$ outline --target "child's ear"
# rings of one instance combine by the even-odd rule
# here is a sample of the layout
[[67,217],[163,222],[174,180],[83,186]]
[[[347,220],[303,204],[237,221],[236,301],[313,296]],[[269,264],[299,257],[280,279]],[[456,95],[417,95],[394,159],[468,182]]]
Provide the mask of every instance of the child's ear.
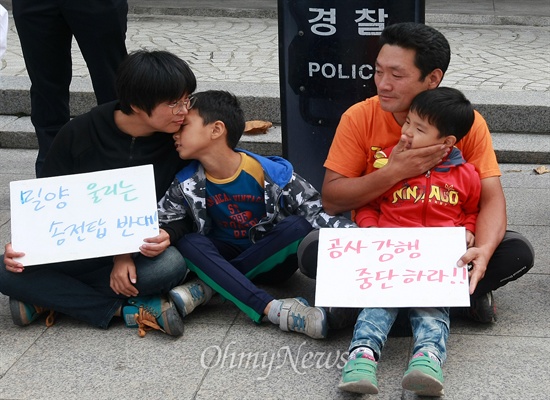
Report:
[[212,131],[211,133],[212,139],[216,139],[223,135],[226,131],[225,125],[221,120],[220,122],[219,120],[212,123]]
[[445,136],[444,144],[448,146],[448,147],[452,147],[457,141],[455,136],[454,135],[450,135],[446,137]]

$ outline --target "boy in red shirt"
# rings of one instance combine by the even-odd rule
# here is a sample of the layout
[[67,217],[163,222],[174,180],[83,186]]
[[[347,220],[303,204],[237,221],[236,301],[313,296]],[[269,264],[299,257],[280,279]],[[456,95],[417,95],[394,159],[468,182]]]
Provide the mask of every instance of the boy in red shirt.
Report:
[[[476,220],[478,213],[481,188],[480,178],[473,165],[466,163],[459,149],[454,146],[470,129],[474,120],[473,107],[459,90],[443,87],[419,93],[414,99],[402,128],[402,140],[406,140],[410,148],[420,148],[436,144],[445,144],[449,152],[442,162],[422,175],[403,180],[372,202],[358,209],[355,222],[361,227],[419,227],[462,226],[466,228],[467,247],[473,246]],[[421,396],[441,396],[443,392],[443,378],[441,367],[446,358],[446,345],[450,324],[448,307],[410,308],[409,313],[414,339],[413,356],[402,382],[403,389],[412,391]],[[377,363],[389,332],[398,314],[399,309],[364,308],[359,315],[349,349],[350,355],[343,371],[339,388],[346,391],[371,394],[378,393],[376,374]],[[382,168],[393,148],[384,151],[379,149],[374,167]]]

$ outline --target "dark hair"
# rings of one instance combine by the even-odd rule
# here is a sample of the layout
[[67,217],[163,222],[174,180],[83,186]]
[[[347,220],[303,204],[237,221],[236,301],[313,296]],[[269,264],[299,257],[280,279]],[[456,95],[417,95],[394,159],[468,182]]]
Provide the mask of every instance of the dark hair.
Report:
[[131,106],[137,107],[151,115],[152,110],[162,102],[173,102],[181,99],[184,95],[193,93],[196,88],[196,77],[186,62],[170,52],[164,51],[151,51],[139,50],[129,54],[119,67],[116,80],[116,87],[121,111],[125,114],[132,114]]
[[450,46],[445,36],[432,27],[419,23],[408,22],[390,25],[385,28],[380,36],[379,43],[380,49],[385,44],[397,46],[415,51],[415,65],[421,72],[421,81],[435,69],[440,69],[445,73],[450,62],[451,53]]
[[226,91],[212,90],[200,92],[193,95],[194,100],[193,107],[204,121],[204,125],[217,121],[222,121],[225,125],[227,132],[227,144],[232,150],[236,147],[243,133],[245,126],[245,122],[244,113],[236,96]]
[[420,117],[428,120],[429,123],[437,128],[439,132],[439,137],[454,135],[458,142],[466,135],[471,128],[474,121],[474,110],[472,105],[462,92],[456,89],[447,87],[440,87],[430,90],[424,91],[417,95],[413,100],[410,107],[410,111],[415,113]]

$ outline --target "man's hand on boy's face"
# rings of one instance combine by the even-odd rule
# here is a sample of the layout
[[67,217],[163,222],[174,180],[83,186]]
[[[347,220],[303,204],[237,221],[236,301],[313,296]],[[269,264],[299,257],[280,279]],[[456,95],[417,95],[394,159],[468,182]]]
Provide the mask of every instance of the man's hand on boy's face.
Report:
[[400,180],[417,176],[423,174],[442,161],[448,151],[448,147],[443,144],[439,144],[415,149],[410,149],[410,138],[402,134],[400,140],[391,153],[387,165],[383,168],[391,168]]

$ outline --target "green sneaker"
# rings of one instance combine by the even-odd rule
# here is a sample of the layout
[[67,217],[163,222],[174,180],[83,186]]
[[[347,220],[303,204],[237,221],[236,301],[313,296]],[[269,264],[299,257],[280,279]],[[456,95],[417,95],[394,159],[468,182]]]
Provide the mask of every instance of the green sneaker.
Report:
[[322,339],[326,338],[328,330],[328,325],[325,310],[319,307],[310,307],[306,300],[302,298],[281,299],[283,303],[280,312],[280,321],[279,326],[282,331],[291,331],[303,333],[312,338],[317,339]]
[[122,314],[127,327],[138,327],[138,336],[144,337],[148,331],[153,329],[159,330],[172,336],[182,336],[184,329],[183,321],[172,301],[162,296],[144,296],[142,297],[128,298],[128,305],[123,307]]
[[443,374],[439,362],[433,359],[424,353],[417,353],[411,360],[402,380],[402,385],[403,389],[411,391],[420,396],[443,396],[444,392],[443,387]]
[[379,392],[376,374],[377,368],[377,362],[370,355],[359,352],[356,358],[348,360],[342,371],[342,377],[338,387],[341,390],[349,392],[367,394],[376,394]]
[[213,290],[201,280],[197,278],[185,283],[170,290],[168,294],[171,299],[182,316],[184,317],[191,313],[198,305],[205,304],[210,300],[213,295]]
[[55,314],[53,310],[49,310],[45,308],[25,303],[10,297],[9,301],[10,309],[12,320],[14,324],[21,327],[26,326],[30,324],[40,317],[42,314],[49,313],[46,319],[46,326],[49,327],[53,325],[55,321]]

